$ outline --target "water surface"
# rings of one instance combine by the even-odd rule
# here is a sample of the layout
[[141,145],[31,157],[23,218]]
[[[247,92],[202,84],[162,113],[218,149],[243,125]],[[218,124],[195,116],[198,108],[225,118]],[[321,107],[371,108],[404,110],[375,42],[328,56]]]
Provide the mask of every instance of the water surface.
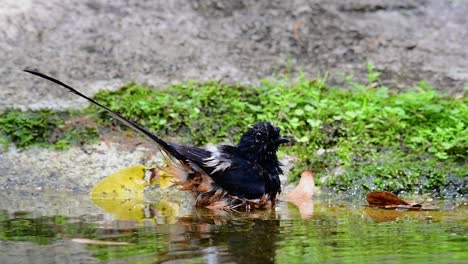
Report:
[[[296,206],[283,202],[273,211],[262,211],[247,213],[224,213],[184,207],[173,202],[166,201],[129,205],[123,200],[120,212],[117,204],[112,206],[120,213],[112,214],[91,203],[87,195],[63,193],[39,193],[3,192],[0,196],[0,263],[360,263],[468,263],[468,206],[446,201],[437,203],[441,211],[414,212],[390,211],[368,208],[362,203],[338,203],[330,201],[315,201],[312,216],[303,220]],[[125,242],[125,245],[100,245],[104,242]],[[129,211],[127,219],[116,219],[125,217],[125,210]]]

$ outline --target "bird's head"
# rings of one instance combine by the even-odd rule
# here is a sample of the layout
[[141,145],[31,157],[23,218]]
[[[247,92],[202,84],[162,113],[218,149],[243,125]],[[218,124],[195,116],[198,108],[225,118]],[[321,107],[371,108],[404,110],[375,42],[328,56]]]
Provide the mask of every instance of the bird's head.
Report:
[[276,160],[276,153],[278,149],[281,144],[289,143],[291,141],[286,138],[281,136],[280,129],[274,126],[269,122],[258,122],[250,128],[247,132],[243,134],[239,143],[238,148],[250,159],[259,162],[266,161],[274,159]]

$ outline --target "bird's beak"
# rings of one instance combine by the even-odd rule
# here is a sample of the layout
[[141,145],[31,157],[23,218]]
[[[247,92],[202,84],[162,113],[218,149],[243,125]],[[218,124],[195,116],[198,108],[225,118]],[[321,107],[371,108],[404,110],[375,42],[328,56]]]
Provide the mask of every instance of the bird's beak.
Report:
[[278,145],[283,144],[291,143],[292,141],[289,139],[284,137],[280,137],[276,142]]

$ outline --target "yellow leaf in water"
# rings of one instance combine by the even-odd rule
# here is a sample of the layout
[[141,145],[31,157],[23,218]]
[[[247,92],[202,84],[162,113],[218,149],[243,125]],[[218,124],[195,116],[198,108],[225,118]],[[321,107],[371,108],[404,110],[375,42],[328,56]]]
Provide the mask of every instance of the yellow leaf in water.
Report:
[[160,218],[162,217],[163,218],[165,223],[169,223],[170,224],[175,223],[179,214],[179,204],[172,202],[164,200],[162,200],[157,204],[155,205],[156,213],[156,217]]
[[147,206],[143,199],[134,199],[130,198],[126,199],[120,199],[116,198],[112,199],[92,199],[93,203],[98,206],[106,212],[112,214],[116,219],[123,220],[140,220],[148,218],[145,212],[146,206]]
[[158,184],[161,189],[166,189],[174,185],[174,177],[170,172],[163,170],[158,170],[158,177],[157,177],[151,182],[152,184],[154,183]]
[[91,199],[94,203],[105,211],[113,215],[118,219],[125,220],[140,220],[146,218],[145,211],[146,204],[144,202],[144,189],[149,186],[148,182],[145,178],[145,173],[151,169],[142,165],[137,165],[123,169],[101,180],[90,192]]
[[[144,189],[149,186],[157,183],[162,190],[174,185],[174,179],[170,168],[153,170],[155,168],[147,167],[140,165],[135,165],[121,170],[103,179],[91,190],[90,194],[92,202],[108,213],[121,220],[140,220],[155,217],[154,212],[156,212],[156,216],[166,219],[165,222],[174,222],[178,214],[179,208],[178,204],[161,200],[156,206],[148,205],[144,200]],[[152,173],[151,177],[145,177],[145,173]],[[147,183],[150,179],[151,184]]]
[[117,198],[119,199],[138,198],[142,199],[144,189],[149,186],[148,182],[145,179],[145,172],[151,168],[146,167],[142,165],[138,165],[130,167],[121,170],[107,177],[102,180],[91,190],[90,194],[92,199],[113,199]]

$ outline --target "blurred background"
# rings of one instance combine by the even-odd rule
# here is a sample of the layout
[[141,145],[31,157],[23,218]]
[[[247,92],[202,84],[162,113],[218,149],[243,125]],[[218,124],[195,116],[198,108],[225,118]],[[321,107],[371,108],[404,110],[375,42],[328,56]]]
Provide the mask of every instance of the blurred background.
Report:
[[422,80],[453,95],[461,96],[468,83],[468,2],[459,0],[448,1],[430,0],[350,0],[344,1],[322,0],[311,1],[301,0],[290,1],[204,0],[137,1],[119,0],[66,1],[50,0],[0,0],[0,109],[15,107],[23,109],[80,107],[84,104],[76,97],[45,82],[22,73],[23,68],[37,69],[65,81],[89,94],[93,94],[99,89],[114,89],[129,81],[159,87],[188,80],[220,80],[226,83],[256,84],[262,78],[286,71],[303,71],[311,78],[329,73],[330,84],[341,84],[344,75],[352,75],[358,81],[367,78],[367,62],[376,65],[376,70],[383,72],[381,79],[384,84],[395,89],[412,87]]

